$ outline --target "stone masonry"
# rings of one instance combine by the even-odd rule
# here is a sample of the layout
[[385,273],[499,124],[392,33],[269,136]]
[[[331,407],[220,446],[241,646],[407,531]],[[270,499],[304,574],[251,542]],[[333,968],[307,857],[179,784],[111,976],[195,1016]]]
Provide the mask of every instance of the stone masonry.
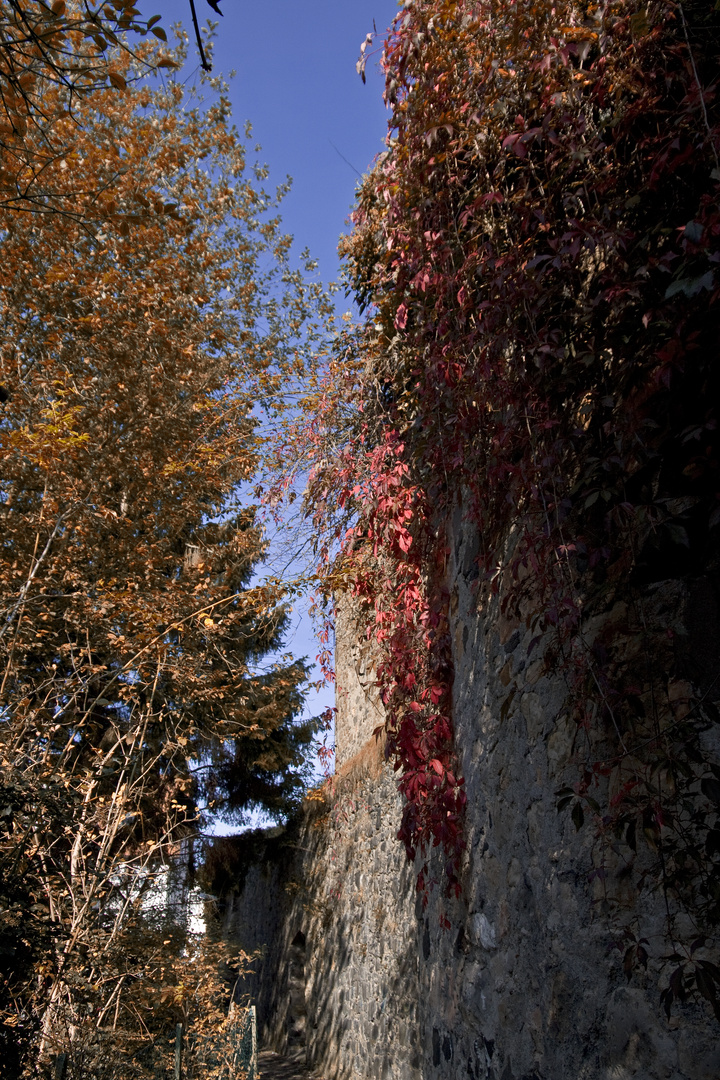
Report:
[[[492,603],[478,611],[472,539],[457,522],[450,575],[455,662],[454,717],[457,744],[468,793],[468,843],[461,902],[447,901],[442,894],[442,866],[433,867],[438,884],[424,910],[415,893],[415,873],[396,838],[401,810],[394,775],[373,732],[381,720],[370,655],[347,616],[338,633],[338,770],[328,792],[308,801],[302,819],[266,843],[264,851],[226,901],[226,928],[244,947],[264,950],[256,976],[247,986],[257,1001],[264,1044],[280,1052],[304,1042],[307,1061],[329,1080],[719,1080],[720,1030],[705,1003],[676,1008],[669,1022],[661,1010],[653,971],[626,981],[607,912],[607,885],[590,874],[593,862],[591,830],[576,832],[567,815],[557,813],[555,792],[564,780],[578,730],[564,714],[565,688],[555,672],[546,669],[541,646],[527,657],[530,630],[503,620]],[[627,899],[625,916],[652,941],[662,927],[662,899],[651,892]],[[675,620],[676,633],[683,634],[676,583],[660,584],[649,599],[658,619]]]

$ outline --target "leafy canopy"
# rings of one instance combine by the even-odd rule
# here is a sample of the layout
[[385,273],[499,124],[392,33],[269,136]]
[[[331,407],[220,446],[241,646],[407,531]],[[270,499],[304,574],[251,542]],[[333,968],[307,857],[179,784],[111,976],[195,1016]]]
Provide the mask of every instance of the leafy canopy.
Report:
[[[74,206],[73,213],[18,214],[11,200],[0,206],[0,382],[5,390],[0,412],[0,612],[0,750],[3,798],[1,826],[3,1017],[16,1067],[54,1051],[88,1007],[111,1023],[110,997],[118,983],[97,981],[133,911],[137,917],[158,866],[200,830],[209,810],[239,818],[252,805],[282,817],[295,806],[303,790],[314,724],[300,719],[307,672],[303,663],[277,655],[287,615],[283,584],[253,578],[264,551],[263,534],[246,494],[261,452],[261,404],[271,408],[290,366],[294,372],[326,314],[322,294],[288,266],[289,239],[280,232],[277,199],[263,188],[264,170],[249,168],[222,80],[204,81],[211,99],[193,98],[173,78],[152,82],[139,77],[168,55],[164,47],[145,43],[136,52],[111,51],[112,85],[97,85],[52,127],[64,153],[45,162],[43,176],[58,206]],[[54,108],[58,87],[43,75],[35,88],[37,109]],[[24,153],[44,152],[43,132],[27,127]],[[168,71],[184,61],[178,47]]]

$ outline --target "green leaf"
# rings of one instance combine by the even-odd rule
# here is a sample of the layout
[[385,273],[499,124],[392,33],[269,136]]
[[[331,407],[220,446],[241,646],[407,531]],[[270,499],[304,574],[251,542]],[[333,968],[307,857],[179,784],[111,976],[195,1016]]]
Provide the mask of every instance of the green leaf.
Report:
[[672,1002],[674,996],[672,990],[668,987],[660,994],[660,1000],[666,1013],[667,1018],[670,1019]]
[[645,11],[641,10],[630,17],[630,24],[633,34],[637,36],[643,36],[647,34],[651,28]]
[[571,815],[572,820],[575,825],[576,831],[579,831],[582,827],[584,823],[584,813],[581,801],[579,800],[574,804]]
[[707,271],[705,274],[696,278],[683,278],[672,282],[665,291],[665,299],[669,299],[678,294],[682,293],[689,298],[696,296],[700,291],[704,289],[708,291],[712,291],[714,279],[712,271]]
[[683,232],[685,238],[694,243],[698,243],[702,240],[703,230],[703,226],[699,223],[691,219],[686,225]]
[[700,960],[697,965],[709,974],[716,984],[720,985],[720,968],[713,962],[706,960]]
[[623,967],[628,983],[631,981],[634,955],[635,951],[635,946],[631,945],[626,951],[624,956]]
[[688,534],[685,528],[676,522],[667,522],[664,527],[671,539],[673,543],[690,548],[690,543]]
[[701,788],[702,792],[707,798],[720,805],[720,780],[712,778],[704,778],[701,782]]
[[697,987],[703,997],[707,1000],[714,1006],[716,1005],[716,999],[715,984],[711,975],[698,965],[695,974]]
[[707,832],[705,843],[705,849],[707,856],[711,858],[720,852],[720,830],[716,829],[712,829]]

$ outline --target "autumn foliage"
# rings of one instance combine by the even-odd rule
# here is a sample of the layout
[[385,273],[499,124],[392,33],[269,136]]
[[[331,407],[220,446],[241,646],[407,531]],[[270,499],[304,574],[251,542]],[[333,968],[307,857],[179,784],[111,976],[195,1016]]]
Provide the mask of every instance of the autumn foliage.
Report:
[[[533,0],[408,0],[395,19],[382,55],[391,120],[387,148],[359,189],[353,232],[345,244],[347,281],[367,317],[331,366],[312,435],[317,451],[308,497],[328,562],[328,587],[350,587],[366,608],[368,633],[380,646],[378,675],[387,711],[388,744],[407,800],[400,834],[410,855],[441,848],[451,889],[460,888],[464,798],[452,737],[452,661],[446,588],[448,522],[457,511],[478,536],[477,599],[496,593],[507,616],[532,626],[543,657],[564,679],[581,736],[575,771],[558,797],[578,827],[594,822],[601,867],[607,854],[632,866],[641,843],[650,862],[637,887],[658,889],[667,898],[668,941],[655,944],[675,970],[663,996],[665,1007],[695,988],[719,1014],[720,971],[705,950],[720,921],[720,767],[704,734],[716,722],[717,672],[669,631],[643,623],[643,606],[656,583],[674,579],[716,590],[720,516],[717,445],[720,139],[717,93],[720,25],[716,8],[693,2],[538,3]],[[589,638],[590,619],[609,611],[624,612],[623,629]],[[644,959],[627,925],[629,970]],[[639,652],[622,646],[631,634]]]
[[[0,203],[0,385],[0,520],[0,764],[0,1037],[9,1076],[44,1068],[69,1040],[103,1036],[106,1076],[114,1031],[135,1030],[138,1054],[163,1035],[136,1005],[152,944],[142,940],[144,906],[162,870],[201,828],[209,811],[236,818],[252,805],[282,817],[295,806],[303,788],[314,725],[300,720],[306,665],[277,654],[287,616],[280,582],[252,582],[265,542],[247,491],[258,461],[261,408],[283,383],[283,369],[303,346],[309,294],[287,262],[288,239],[280,232],[276,198],[263,189],[264,170],[248,165],[221,80],[203,81],[207,102],[170,79],[144,74],[182,65],[184,52],[146,43],[110,54],[110,78],[75,99],[72,114],[54,114],[61,88],[41,71],[33,87],[35,116],[52,115],[52,138],[63,151],[44,159],[41,183],[53,196],[24,213],[13,196]],[[27,162],[39,161],[48,145],[40,124],[15,133]],[[144,1075],[141,1058],[120,1056],[124,1076]],[[5,148],[1,163],[17,169],[18,155]],[[71,33],[64,47],[85,48]]]
[[[162,41],[167,41],[158,15],[145,19],[131,0],[118,0],[112,3],[78,3],[73,0],[6,0],[0,7],[0,205],[21,213],[65,213],[78,217],[82,212],[82,200],[95,188],[83,189],[55,183],[53,165],[63,158],[76,109],[95,91],[105,88],[125,89],[126,65],[121,53],[130,54],[138,42],[149,34]],[[169,55],[145,52],[139,69],[172,67],[174,62]]]
[[[353,231],[344,246],[347,282],[366,318],[335,339],[335,357],[318,369],[303,360],[317,328],[307,318],[323,299],[287,268],[287,249],[259,171],[252,184],[221,83],[210,105],[186,102],[176,82],[139,78],[180,61],[161,45],[107,52],[103,76],[66,108],[68,89],[34,67],[7,107],[7,117],[30,115],[4,133],[0,243],[2,516],[3,784],[4,1023],[27,1060],[46,1061],[62,1017],[102,1029],[116,985],[87,990],[116,958],[126,911],[138,909],[156,863],[196,827],[204,800],[236,810],[252,802],[280,812],[297,798],[310,729],[292,722],[300,703],[301,664],[257,665],[282,634],[281,585],[250,586],[262,543],[254,512],[238,497],[255,478],[261,452],[260,405],[282,428],[269,489],[274,499],[307,470],[306,505],[315,528],[325,590],[351,589],[377,646],[389,748],[406,801],[400,833],[426,896],[439,852],[448,890],[462,890],[464,787],[453,738],[448,536],[453,517],[478,537],[477,602],[495,594],[505,616],[533,630],[532,650],[563,679],[580,737],[558,806],[594,835],[596,876],[617,865],[637,884],[637,920],[630,926],[606,895],[629,979],[653,950],[665,1008],[698,992],[720,1017],[720,968],[713,957],[720,914],[720,765],[716,753],[717,660],[649,610],[669,581],[689,599],[718,591],[718,344],[720,19],[709,3],[652,1],[407,0],[389,33],[382,57],[391,119],[387,148],[359,188]],[[668,919],[663,941],[642,940],[642,890],[661,893]],[[79,26],[64,37],[73,49],[107,50]]]

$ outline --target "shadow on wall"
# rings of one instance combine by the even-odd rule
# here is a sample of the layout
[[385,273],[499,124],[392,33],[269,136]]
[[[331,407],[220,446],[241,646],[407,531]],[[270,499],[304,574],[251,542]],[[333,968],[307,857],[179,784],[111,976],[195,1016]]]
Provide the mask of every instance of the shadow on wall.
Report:
[[288,1024],[288,1048],[292,1055],[306,1049],[306,1023],[307,1017],[305,964],[306,960],[306,938],[303,932],[299,931],[293,939],[290,950],[288,983],[289,999]]
[[[303,1052],[309,1065],[331,1080],[605,1080],[613,1077],[653,1080],[718,1080],[720,1058],[715,1021],[704,1002],[675,1007],[670,1022],[659,1007],[657,973],[637,971],[628,983],[608,918],[608,896],[620,918],[641,919],[651,940],[659,940],[666,918],[662,898],[645,884],[641,894],[625,882],[626,855],[611,848],[607,874],[592,873],[594,837],[558,811],[556,791],[576,770],[577,725],[566,708],[567,685],[540,649],[531,649],[533,629],[500,613],[498,599],[478,613],[472,572],[475,538],[455,544],[454,724],[468,799],[467,844],[463,899],[449,906],[443,894],[444,869],[441,849],[431,852],[430,875],[439,883],[422,914],[416,907],[415,875],[397,838],[402,804],[381,744],[372,739],[343,764],[321,801],[308,800],[300,818],[280,834],[259,833],[230,840],[225,878],[207,889],[225,898],[225,931],[248,951],[263,948],[258,970],[243,987],[256,1001],[262,1044],[280,1053]],[[703,626],[689,635],[685,585],[669,581],[652,590],[644,604],[646,625],[672,627],[697,665],[711,663],[718,620],[699,588],[691,597]],[[720,724],[703,734],[716,759],[720,745]],[[596,632],[614,633],[614,609],[603,615]],[[701,628],[711,644],[704,653]]]
[[223,929],[225,936],[247,952],[257,952],[259,957],[252,971],[238,985],[236,993],[239,1000],[247,994],[257,1006],[259,1045],[281,1054],[301,1055],[305,1050],[307,1034],[306,971],[307,945],[305,932],[299,928],[306,919],[303,907],[298,898],[302,890],[303,857],[300,822],[293,822],[286,830],[260,830],[222,839],[222,851],[214,852],[213,861],[229,869],[210,883],[216,895],[221,895]]
[[340,918],[318,952],[319,960],[312,1003],[313,1023],[308,1042],[308,1063],[336,1080],[348,1080],[359,1075],[371,1080],[402,1076],[404,1080],[419,1080],[422,1074],[417,1011],[417,940],[406,942],[403,951],[393,949],[393,961],[389,970],[365,964],[361,948],[359,957],[351,945],[354,935],[347,918]]
[[[373,743],[337,776],[335,788],[322,805],[308,805],[302,818],[280,838],[272,838],[260,851],[256,837],[253,865],[245,864],[240,878],[225,900],[225,932],[246,950],[263,949],[257,973],[246,980],[240,991],[250,993],[257,1005],[260,1041],[265,1048],[295,1057],[304,1052],[308,1065],[334,1080],[348,1080],[361,1074],[367,1080],[422,1080],[418,976],[421,930],[415,902],[415,874],[396,838],[401,804],[392,770],[382,764],[382,748]],[[248,843],[243,836],[232,842]]]

